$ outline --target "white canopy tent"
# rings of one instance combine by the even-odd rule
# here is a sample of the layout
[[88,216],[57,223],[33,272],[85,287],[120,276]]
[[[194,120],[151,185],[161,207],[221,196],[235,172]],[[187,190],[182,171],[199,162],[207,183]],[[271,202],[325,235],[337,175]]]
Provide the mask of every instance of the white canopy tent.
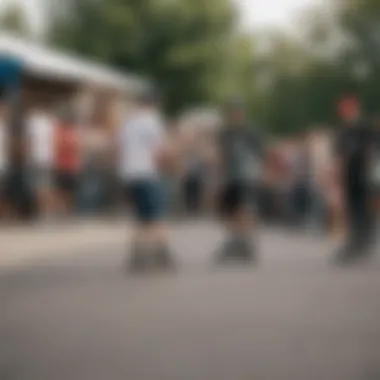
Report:
[[18,61],[22,64],[24,72],[28,75],[36,77],[41,79],[72,82],[86,86],[97,86],[105,89],[126,92],[133,92],[146,85],[143,80],[134,75],[128,74],[126,75],[111,69],[109,67],[91,62],[50,48],[40,44],[20,39],[10,35],[1,34],[0,37],[0,56],[9,57]]
[[219,127],[221,123],[221,115],[217,110],[208,108],[198,108],[189,110],[182,115],[180,119],[180,124],[181,128],[185,129],[195,130],[193,129],[202,130],[206,130],[211,132],[216,131]]

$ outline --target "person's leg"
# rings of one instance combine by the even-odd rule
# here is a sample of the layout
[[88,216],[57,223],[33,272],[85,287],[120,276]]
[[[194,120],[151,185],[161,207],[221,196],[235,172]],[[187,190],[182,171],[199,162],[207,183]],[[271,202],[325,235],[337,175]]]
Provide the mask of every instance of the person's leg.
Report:
[[75,173],[65,172],[62,179],[61,194],[62,203],[63,211],[63,215],[67,217],[73,214],[77,196],[77,188],[78,190],[77,181],[77,176]]
[[129,253],[127,256],[126,268],[128,272],[137,272],[145,270],[147,266],[146,254],[147,242],[147,226],[144,220],[144,208],[142,202],[142,189],[139,183],[135,182],[124,186],[124,196],[126,200],[131,207],[133,215],[135,219],[130,238],[130,245],[128,248]]
[[360,203],[360,215],[359,222],[360,220],[359,238],[360,244],[361,254],[365,255],[371,252],[371,247],[374,242],[373,240],[374,236],[374,229],[375,225],[374,220],[374,213],[371,207],[371,198],[372,194],[370,192],[366,192],[361,198]]
[[5,176],[4,174],[0,172],[0,219],[1,223],[4,219],[5,220],[7,212],[6,211],[6,203],[5,180]]
[[154,261],[159,267],[168,268],[174,268],[175,265],[173,256],[170,247],[169,230],[167,220],[167,207],[168,202],[167,199],[168,195],[161,181],[153,181],[146,186],[148,197],[146,207],[146,218],[149,222],[148,238],[152,249],[152,253],[154,257]]
[[357,258],[361,253],[363,242],[363,229],[365,222],[364,223],[365,218],[363,214],[362,203],[355,194],[348,192],[345,195],[346,213],[345,211],[346,223],[346,234],[345,242],[342,247],[338,252],[336,258],[337,264],[346,264]]
[[243,184],[230,184],[225,188],[221,198],[222,203],[221,207],[225,218],[226,232],[226,239],[221,250],[218,254],[218,261],[223,261],[230,258],[254,259],[255,255],[254,248],[251,243],[252,238],[253,216],[253,211],[250,206],[247,190]]
[[301,214],[300,210],[301,206],[300,197],[299,185],[295,183],[292,187],[290,195],[291,209],[291,215],[292,223],[294,227],[298,227],[300,222],[300,214]]
[[357,253],[359,254],[365,246],[366,242],[368,223],[365,202],[362,196],[358,195],[351,199],[351,232],[350,230],[351,238],[351,245],[353,250],[358,251]]
[[374,221],[375,225],[374,229],[375,239],[375,244],[379,245],[380,241],[380,193],[379,189],[376,189],[374,196],[373,203],[375,216],[374,214]]
[[0,188],[0,222],[6,221],[9,216],[9,206],[6,197],[5,193],[2,188],[1,190]]
[[163,191],[162,185],[153,181],[139,181],[134,183],[129,186],[126,192],[131,204],[137,221],[131,238],[132,242],[132,252],[128,264],[128,268],[133,271],[140,271],[146,269],[149,265],[154,263],[162,267],[173,266],[173,260],[170,254],[169,247],[167,226],[164,219],[163,208],[165,207]]
[[58,218],[62,218],[65,214],[66,210],[66,201],[65,203],[66,191],[65,176],[63,172],[59,171],[55,173],[55,184],[53,192],[54,206],[54,213]]
[[38,211],[38,215],[45,220],[49,220],[52,215],[53,209],[53,198],[51,190],[51,179],[50,172],[44,169],[44,172],[39,175],[37,186],[37,193]]

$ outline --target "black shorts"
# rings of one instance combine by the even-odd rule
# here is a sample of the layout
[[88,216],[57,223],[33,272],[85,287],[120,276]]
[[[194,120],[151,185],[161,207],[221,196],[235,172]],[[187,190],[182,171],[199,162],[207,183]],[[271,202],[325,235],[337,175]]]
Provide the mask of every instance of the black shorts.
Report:
[[237,212],[245,208],[252,206],[254,202],[255,198],[255,194],[254,187],[245,183],[239,182],[231,182],[226,184],[225,184],[221,190],[219,204],[219,210],[222,216],[228,217],[233,215]]
[[71,194],[75,192],[76,192],[78,183],[78,178],[76,173],[67,172],[63,171],[58,171],[55,176],[55,181],[56,187],[60,190]]

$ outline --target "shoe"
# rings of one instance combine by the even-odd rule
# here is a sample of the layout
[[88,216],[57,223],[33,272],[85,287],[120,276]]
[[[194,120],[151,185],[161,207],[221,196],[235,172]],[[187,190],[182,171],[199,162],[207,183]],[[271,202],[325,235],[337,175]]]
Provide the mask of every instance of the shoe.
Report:
[[350,246],[346,246],[346,247],[341,248],[331,257],[333,257],[333,261],[335,265],[344,266],[355,263],[358,259],[362,257],[362,251],[358,249]]
[[242,260],[246,262],[257,262],[257,250],[256,246],[249,241],[241,241],[237,249],[235,254],[237,258]]
[[145,271],[148,267],[149,263],[146,256],[146,252],[140,249],[133,249],[127,261],[126,268],[127,273],[141,273]]
[[221,247],[220,246],[217,250],[215,255],[217,264],[222,264],[227,262],[232,259],[233,253],[233,247],[232,241],[224,243]]
[[232,241],[227,243],[217,252],[216,256],[217,260],[216,260],[218,264],[222,264],[228,262],[235,261],[247,263],[246,262],[257,262],[257,254],[256,249],[249,241],[245,241],[241,240],[240,241],[236,240],[237,241]]
[[173,256],[168,247],[162,247],[155,252],[154,261],[155,266],[160,269],[169,270],[174,270],[176,269],[176,265]]

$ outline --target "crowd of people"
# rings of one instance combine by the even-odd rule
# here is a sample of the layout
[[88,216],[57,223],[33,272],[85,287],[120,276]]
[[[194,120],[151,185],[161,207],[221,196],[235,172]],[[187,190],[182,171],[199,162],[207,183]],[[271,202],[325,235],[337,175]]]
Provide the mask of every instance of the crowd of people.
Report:
[[1,204],[0,219],[5,222],[16,219],[30,218],[50,221],[54,218],[63,218],[79,212],[91,212],[105,207],[106,203],[111,201],[105,186],[110,184],[106,179],[106,174],[111,170],[112,136],[106,126],[96,119],[81,124],[72,111],[67,107],[56,112],[36,106],[31,108],[22,118],[22,135],[19,142],[21,152],[17,158],[13,157],[12,136],[9,118],[9,106],[4,100],[0,105],[0,168]]
[[224,260],[234,252],[244,258],[257,259],[257,254],[251,231],[256,220],[304,230],[309,228],[320,233],[348,231],[351,239],[343,250],[346,256],[370,243],[370,234],[375,225],[373,216],[378,209],[377,194],[380,185],[379,138],[374,123],[364,121],[360,104],[354,99],[347,99],[340,104],[339,111],[344,127],[337,133],[331,128],[317,127],[296,135],[278,139],[265,137],[264,130],[249,121],[244,105],[239,99],[233,99],[221,110],[222,122],[216,129],[205,125],[184,126],[176,119],[170,123],[165,120],[158,100],[152,91],[140,93],[129,111],[110,126],[105,116],[95,110],[93,117],[81,120],[68,108],[55,113],[40,107],[34,107],[23,117],[22,164],[10,158],[8,115],[9,109],[4,101],[0,103],[0,219],[7,222],[18,217],[31,216],[40,220],[49,221],[83,213],[92,215],[124,207],[123,197],[138,221],[133,241],[133,252],[130,258],[132,268],[144,267],[144,251],[157,251],[156,257],[164,265],[173,262],[169,247],[165,221],[168,213],[190,217],[215,214],[227,228],[226,239],[217,256]]

